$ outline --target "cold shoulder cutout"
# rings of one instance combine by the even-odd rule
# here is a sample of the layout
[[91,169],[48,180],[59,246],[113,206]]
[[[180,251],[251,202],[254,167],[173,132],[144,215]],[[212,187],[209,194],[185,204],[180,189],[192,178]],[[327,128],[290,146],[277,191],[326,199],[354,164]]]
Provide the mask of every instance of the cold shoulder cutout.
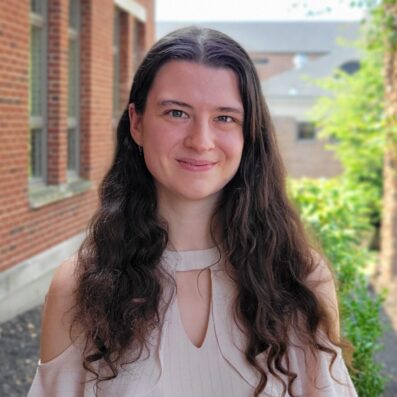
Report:
[[339,339],[340,333],[340,329],[339,308],[334,275],[323,258],[317,253],[313,254],[316,263],[315,267],[311,274],[307,278],[306,283],[309,288],[313,291],[317,298],[323,306],[329,316],[330,322],[333,326],[332,332],[335,338]]
[[74,272],[76,264],[76,257],[72,257],[64,261],[56,270],[47,293],[43,309],[41,338],[40,345],[40,358],[42,363],[48,362],[62,353],[66,348],[72,344],[70,337],[70,327],[73,315],[73,307],[75,303],[74,294],[76,283]]
[[86,374],[82,365],[82,349],[79,342],[75,340],[75,343],[71,344],[61,353],[52,359],[43,363],[39,360],[35,376],[29,392],[28,397],[52,397],[63,396],[78,397],[86,395],[85,388]]

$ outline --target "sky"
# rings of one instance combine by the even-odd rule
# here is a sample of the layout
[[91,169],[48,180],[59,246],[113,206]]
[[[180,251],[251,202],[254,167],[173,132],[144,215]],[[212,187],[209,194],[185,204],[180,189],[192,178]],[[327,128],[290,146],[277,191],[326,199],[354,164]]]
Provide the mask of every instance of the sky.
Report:
[[156,21],[242,21],[275,20],[325,20],[358,20],[363,16],[363,11],[349,6],[350,0],[307,0],[303,1],[291,0],[156,0]]

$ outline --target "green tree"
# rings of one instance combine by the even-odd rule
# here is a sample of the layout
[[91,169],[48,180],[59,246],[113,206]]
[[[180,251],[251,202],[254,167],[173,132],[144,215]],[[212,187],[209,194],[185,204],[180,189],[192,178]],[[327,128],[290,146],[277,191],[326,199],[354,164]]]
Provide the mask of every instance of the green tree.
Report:
[[338,69],[333,76],[318,82],[320,86],[329,92],[330,96],[321,97],[316,104],[311,114],[320,129],[320,136],[331,139],[328,147],[332,149],[343,165],[345,181],[349,183],[349,189],[360,189],[361,195],[371,213],[372,223],[376,225],[380,222],[380,212],[383,187],[383,156],[385,136],[384,97],[384,83],[382,74],[383,64],[383,52],[380,46],[376,47],[371,44],[372,40],[367,37],[366,46],[362,50],[363,56],[360,62],[360,69],[354,74],[348,74]]
[[382,30],[385,49],[385,65],[384,70],[387,124],[386,149],[384,155],[384,180],[385,186],[383,200],[383,212],[381,250],[381,264],[380,268],[381,280],[384,285],[394,285],[397,280],[397,167],[397,0],[384,0],[380,9],[379,13],[382,24]]
[[368,291],[368,281],[363,272],[371,256],[367,248],[361,244],[363,237],[371,226],[368,217],[368,211],[359,194],[343,184],[347,183],[342,177],[328,180],[301,180],[291,181],[290,191],[303,219],[308,227],[320,242],[325,255],[333,265],[338,282],[338,291],[341,313],[342,334],[353,344],[354,348],[352,364],[355,370],[351,372],[352,379],[360,397],[375,397],[380,395],[384,387],[384,378],[380,375],[382,366],[374,361],[374,355],[381,347],[378,341],[382,331],[379,315],[382,298],[371,296]]
[[[330,145],[344,167],[343,175],[337,179],[326,181],[300,181],[293,184],[292,193],[303,217],[319,239],[326,255],[333,265],[339,282],[339,293],[344,334],[354,345],[353,365],[357,371],[351,374],[360,397],[376,397],[383,391],[384,379],[380,374],[381,366],[375,363],[373,357],[380,346],[377,341],[382,331],[379,315],[382,298],[370,296],[367,289],[368,282],[362,271],[371,259],[371,255],[363,243],[366,234],[372,225],[380,224],[383,189],[387,193],[383,186],[383,154],[389,161],[390,178],[386,182],[393,183],[394,210],[397,215],[397,144],[393,145],[393,124],[389,115],[394,111],[397,116],[397,98],[390,100],[389,95],[397,93],[397,64],[395,54],[386,44],[397,35],[394,26],[397,20],[397,12],[392,19],[384,1],[373,9],[364,27],[361,49],[363,55],[360,70],[353,76],[337,70],[332,77],[318,83],[331,95],[320,100],[311,114],[322,131],[322,136],[331,140]],[[397,238],[397,216],[394,229]],[[392,70],[395,80],[390,80]],[[360,4],[368,5],[368,0]]]

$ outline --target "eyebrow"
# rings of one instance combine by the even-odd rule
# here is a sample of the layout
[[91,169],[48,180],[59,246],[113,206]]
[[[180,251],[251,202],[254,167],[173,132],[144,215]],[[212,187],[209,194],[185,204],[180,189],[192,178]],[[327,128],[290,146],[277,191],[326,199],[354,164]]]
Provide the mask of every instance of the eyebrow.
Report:
[[[193,106],[187,103],[181,101],[169,99],[164,99],[166,100],[160,100],[157,104],[161,107],[165,107],[170,105],[174,105],[186,108],[193,109]],[[228,113],[235,113],[241,115],[245,114],[244,113],[242,109],[226,106],[222,106],[215,109],[218,111]]]
[[191,109],[193,109],[194,108],[190,105],[184,102],[175,100],[167,99],[165,100],[160,100],[157,104],[161,107],[165,107],[170,105],[174,105]]

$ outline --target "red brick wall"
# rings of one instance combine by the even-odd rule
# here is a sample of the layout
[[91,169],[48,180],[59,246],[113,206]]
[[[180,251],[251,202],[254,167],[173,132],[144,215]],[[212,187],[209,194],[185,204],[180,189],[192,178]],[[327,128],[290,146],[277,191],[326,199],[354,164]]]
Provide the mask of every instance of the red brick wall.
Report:
[[29,18],[29,2],[23,1],[16,6],[16,2],[2,2],[0,9],[0,137],[1,141],[0,150],[0,264],[1,268],[7,267],[14,263],[13,256],[19,256],[21,239],[19,235],[24,234],[27,202],[28,154],[28,143],[27,138],[29,129],[28,100],[28,84]]
[[313,178],[324,177],[332,177],[342,173],[342,167],[340,163],[335,157],[333,152],[325,149],[326,142],[317,138],[313,140],[297,140],[297,121],[291,117],[274,117],[273,120],[281,153],[289,176],[295,178],[309,177]]
[[[98,185],[109,165],[113,152],[114,144],[112,134],[112,84],[113,72],[112,41],[114,4],[112,0],[81,0],[82,22],[80,44],[81,57],[80,64],[80,176],[92,182],[92,190],[33,209],[29,204],[28,172],[29,158],[28,148],[29,130],[28,96],[29,82],[29,65],[30,1],[2,2],[0,9],[0,230],[0,272],[83,231],[96,206]],[[68,33],[68,0],[48,0],[49,9],[48,26],[48,167],[49,183],[56,185],[66,182],[67,152],[67,75]],[[148,48],[154,39],[153,0],[142,0],[142,4],[147,7],[149,19],[146,25],[145,43]],[[131,80],[132,74],[125,65],[124,81]],[[125,51],[124,62],[129,66],[132,61],[127,57],[131,52]],[[127,19],[132,23],[133,17]],[[126,46],[130,40],[125,40]]]

